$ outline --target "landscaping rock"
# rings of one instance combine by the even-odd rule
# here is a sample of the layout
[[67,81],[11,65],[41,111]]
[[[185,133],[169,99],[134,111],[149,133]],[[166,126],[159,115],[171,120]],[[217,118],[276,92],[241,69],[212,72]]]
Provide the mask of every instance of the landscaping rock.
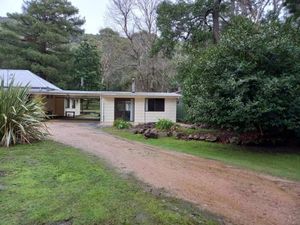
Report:
[[137,129],[133,129],[132,132],[134,134],[138,134],[138,130]]
[[144,137],[147,138],[152,138],[157,139],[158,137],[158,131],[154,128],[152,129],[147,129],[144,133]]
[[188,139],[191,140],[193,140],[194,139],[192,134],[190,134],[189,136],[188,134]]
[[239,144],[240,141],[239,138],[234,136],[234,137],[229,138],[229,143],[232,144]]
[[195,124],[191,126],[190,129],[195,129],[193,130],[197,129],[197,127]]
[[167,137],[168,135],[169,134],[165,131],[159,131],[158,134],[159,137]]
[[217,137],[212,135],[208,135],[205,139],[207,141],[212,142],[216,142],[218,138]]
[[200,135],[199,138],[199,140],[205,140],[207,138],[203,135]]
[[182,139],[184,137],[184,133],[178,132],[173,132],[173,136],[174,136],[178,139]]
[[174,134],[170,131],[168,131],[167,134],[168,137],[170,137]]
[[148,129],[142,128],[138,130],[138,134],[142,134]]
[[193,137],[194,140],[199,140],[200,136],[201,135],[195,134]]

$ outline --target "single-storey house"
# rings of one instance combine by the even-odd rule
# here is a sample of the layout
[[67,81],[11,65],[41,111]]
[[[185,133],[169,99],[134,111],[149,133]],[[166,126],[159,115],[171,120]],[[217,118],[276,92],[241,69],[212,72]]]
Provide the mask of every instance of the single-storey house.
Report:
[[0,69],[0,81],[7,85],[13,81],[15,85],[22,86],[30,85],[30,94],[33,96],[43,96],[45,99],[45,104],[47,112],[53,116],[62,117],[75,117],[81,115],[81,99],[86,99],[91,98],[100,100],[99,109],[100,107],[100,122],[104,125],[112,125],[114,121],[119,118],[132,122],[134,124],[152,122],[156,122],[161,118],[169,119],[175,122],[176,120],[176,115],[177,101],[180,97],[180,95],[176,93],[148,92],[135,92],[135,84],[133,84],[133,90],[129,92],[101,91],[85,91],[63,90],[27,70],[20,70]]

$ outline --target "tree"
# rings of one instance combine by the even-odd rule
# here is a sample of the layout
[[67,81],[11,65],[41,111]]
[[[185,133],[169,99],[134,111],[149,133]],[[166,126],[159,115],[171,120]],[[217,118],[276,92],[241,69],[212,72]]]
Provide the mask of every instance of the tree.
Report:
[[182,67],[182,72],[187,74],[184,81],[184,99],[188,109],[188,114],[191,121],[205,123],[216,126],[236,130],[240,132],[253,131],[261,135],[270,134],[284,134],[291,133],[300,135],[300,60],[300,33],[296,29],[288,24],[270,23],[258,25],[244,18],[235,18],[229,27],[223,34],[218,45],[212,46],[196,56],[190,57],[188,62]]
[[127,90],[130,85],[131,80],[131,76],[134,72],[133,67],[134,61],[133,60],[128,53],[131,51],[130,43],[127,38],[121,37],[118,32],[114,31],[110,28],[107,28],[100,30],[100,34],[101,50],[102,53],[101,58],[101,63],[103,75],[103,84],[106,90]]
[[292,14],[293,18],[294,19],[296,20],[300,18],[300,1],[298,0],[285,0],[284,4],[287,8],[290,14]]
[[161,37],[156,44],[156,49],[163,49],[166,54],[170,56],[174,51],[175,46],[179,43],[184,43],[183,47],[189,54],[195,52],[199,51],[213,43],[217,44],[224,29],[230,24],[231,19],[237,16],[242,16],[248,18],[256,23],[260,23],[269,18],[270,16],[278,18],[283,7],[282,0],[252,0],[197,0],[193,1],[183,0],[174,2],[168,1],[164,1],[158,5],[157,15],[157,24],[158,28],[161,33]]
[[82,41],[77,49],[74,50],[73,74],[73,85],[69,88],[74,89],[87,90],[91,91],[93,90],[97,91],[102,89],[102,76],[101,71],[100,56],[96,46],[92,44],[87,41]]
[[79,35],[83,32],[80,27],[84,24],[84,20],[78,16],[78,9],[73,6],[68,0],[33,0],[29,1],[24,1],[23,9],[23,13],[17,13],[7,14],[9,21],[3,23],[0,33],[0,67],[28,69],[38,74],[47,80],[61,86],[65,86],[67,78],[65,75],[70,71],[70,53],[68,45],[72,39]]
[[137,89],[141,91],[165,91],[170,90],[172,86],[171,83],[175,73],[171,66],[171,61],[163,56],[163,54],[158,54],[152,55],[152,48],[157,36],[156,17],[157,19],[156,11],[158,4],[162,1],[158,0],[113,0],[109,9],[110,15],[121,30],[123,35],[125,36],[129,44],[130,48],[127,54],[129,58],[127,68],[130,68],[134,72],[130,75],[136,78],[137,84]]

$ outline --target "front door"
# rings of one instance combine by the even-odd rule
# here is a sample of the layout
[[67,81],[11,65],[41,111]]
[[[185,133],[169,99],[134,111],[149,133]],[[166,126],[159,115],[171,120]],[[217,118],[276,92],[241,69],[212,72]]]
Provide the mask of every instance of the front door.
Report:
[[115,98],[115,119],[122,119],[126,121],[134,121],[134,99],[122,98]]

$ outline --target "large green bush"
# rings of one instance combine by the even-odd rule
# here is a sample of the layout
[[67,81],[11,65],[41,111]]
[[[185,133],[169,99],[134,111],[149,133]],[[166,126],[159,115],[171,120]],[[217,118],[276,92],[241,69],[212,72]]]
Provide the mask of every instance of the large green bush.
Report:
[[45,125],[42,121],[45,117],[43,103],[41,98],[30,98],[28,94],[28,87],[23,88],[19,87],[14,87],[11,82],[8,87],[4,87],[3,81],[0,85],[0,146],[4,146],[8,147],[11,145],[19,143],[29,143],[36,140],[40,140],[44,138],[47,133],[47,129]]
[[272,23],[257,25],[246,19],[236,18],[223,34],[219,44],[208,48],[200,55],[191,57],[187,63],[181,69],[186,74],[183,94],[185,102],[188,107],[188,113],[190,121],[205,123],[242,132],[256,132],[262,135],[267,134],[277,134],[300,133],[300,32],[287,24]]

